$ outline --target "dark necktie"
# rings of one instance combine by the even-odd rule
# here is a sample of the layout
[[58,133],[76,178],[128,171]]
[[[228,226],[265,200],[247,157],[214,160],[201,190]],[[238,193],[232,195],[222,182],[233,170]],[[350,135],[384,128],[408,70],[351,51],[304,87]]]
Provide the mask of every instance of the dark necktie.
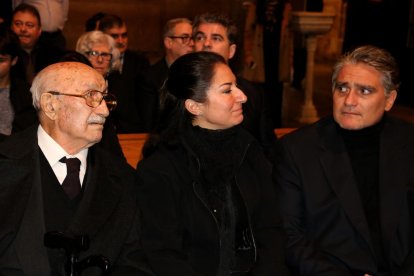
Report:
[[78,195],[81,190],[79,175],[81,161],[77,158],[68,158],[64,157],[58,161],[61,161],[59,162],[66,163],[67,169],[67,174],[62,184],[63,189],[70,199],[74,198]]

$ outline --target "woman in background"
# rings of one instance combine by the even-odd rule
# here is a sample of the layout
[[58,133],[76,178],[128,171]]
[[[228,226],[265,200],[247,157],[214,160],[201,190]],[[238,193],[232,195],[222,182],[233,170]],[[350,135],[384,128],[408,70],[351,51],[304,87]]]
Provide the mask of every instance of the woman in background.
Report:
[[86,56],[94,68],[106,78],[110,72],[119,70],[121,65],[120,56],[119,50],[115,47],[115,43],[114,39],[110,36],[100,31],[90,31],[80,36],[77,42],[76,47],[76,51]]
[[37,114],[32,104],[32,99],[30,91],[30,85],[24,80],[18,78],[13,70],[13,68],[17,63],[20,44],[18,37],[6,26],[0,26],[0,141],[13,133],[23,130],[38,123]]
[[277,204],[271,178],[271,167],[254,138],[239,126],[243,119],[242,106],[247,99],[244,93],[236,87],[235,77],[223,58],[215,53],[207,52],[198,52],[182,56],[171,65],[162,100],[161,116],[156,133],[150,135],[143,152],[144,158],[137,166],[139,182],[139,201],[142,213],[142,244],[149,263],[157,275],[203,275],[207,276],[242,275],[285,275],[282,246],[281,223],[279,219]]

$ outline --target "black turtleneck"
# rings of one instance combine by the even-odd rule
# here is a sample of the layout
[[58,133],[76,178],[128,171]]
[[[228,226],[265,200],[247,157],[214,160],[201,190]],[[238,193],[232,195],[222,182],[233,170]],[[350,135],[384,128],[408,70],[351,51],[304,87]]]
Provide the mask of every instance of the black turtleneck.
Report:
[[[241,195],[235,181],[235,171],[241,159],[242,151],[241,141],[238,137],[239,126],[222,130],[208,130],[194,125],[187,134],[187,140],[189,145],[197,156],[200,163],[200,181],[202,188],[202,194],[199,195],[206,203],[218,223],[220,240],[220,262],[217,274],[219,276],[227,276],[231,274],[230,271],[238,271],[240,268],[239,264],[243,264],[243,267],[253,261],[245,258],[239,259],[238,248],[248,248],[251,250],[242,250],[249,253],[254,252],[252,244],[246,244],[247,238],[243,238],[250,230],[248,224],[247,215]],[[244,256],[250,256],[248,253]]]
[[387,271],[386,256],[383,249],[381,233],[379,186],[379,167],[380,141],[381,133],[386,119],[384,116],[381,121],[374,125],[360,130],[346,130],[341,128],[337,125],[339,132],[343,138],[351,163],[360,196],[369,228],[373,244],[377,257],[379,271]]

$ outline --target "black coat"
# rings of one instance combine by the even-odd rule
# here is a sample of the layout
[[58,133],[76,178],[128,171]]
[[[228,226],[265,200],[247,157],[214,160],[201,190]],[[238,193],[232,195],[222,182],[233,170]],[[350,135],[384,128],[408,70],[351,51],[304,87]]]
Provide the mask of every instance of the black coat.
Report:
[[146,132],[145,125],[145,118],[142,117],[141,110],[146,107],[146,103],[140,100],[140,96],[141,92],[139,86],[139,76],[148,68],[149,64],[148,60],[144,56],[137,52],[129,50],[125,50],[122,73],[116,72],[111,73],[108,77],[109,92],[116,96],[118,105],[116,109],[110,114],[113,116],[115,125],[117,129],[117,133],[135,133]]
[[[287,247],[287,262],[299,275],[344,276],[371,274],[377,276],[377,262],[368,224],[360,197],[356,180],[354,176],[351,162],[342,137],[338,133],[333,117],[328,117],[311,126],[306,127],[283,137],[280,141],[282,151],[281,159],[275,169],[279,191],[279,199],[282,205],[282,213],[288,238]],[[379,210],[383,246],[392,275],[414,275],[414,143],[414,126],[388,117],[381,134],[379,153],[379,184],[378,188]]]
[[[80,259],[93,254],[100,254],[108,257],[113,265],[113,275],[149,275],[144,272],[146,267],[142,260],[138,232],[140,224],[136,198],[136,180],[133,169],[128,166],[124,161],[96,147],[91,147],[88,154],[88,165],[83,196],[78,208],[68,230],[74,234],[85,234],[89,235],[91,242],[88,250],[80,254]],[[0,219],[1,223],[0,232],[0,275],[50,275],[49,262],[43,240],[45,228],[40,170],[39,149],[37,142],[37,127],[32,127],[10,137],[0,144]],[[99,275],[87,269],[84,275]]]
[[145,126],[147,131],[151,131],[156,125],[160,110],[160,90],[162,87],[168,76],[168,71],[169,69],[165,58],[162,59],[150,66],[148,70],[143,74],[139,82],[139,88],[140,92],[141,102],[146,103],[143,104],[142,115],[145,120]]
[[[139,186],[139,198],[143,221],[142,236],[143,248],[150,265],[157,275],[180,276],[200,275],[213,276],[217,274],[220,255],[220,245],[218,225],[211,211],[201,198],[199,192],[200,180],[199,160],[188,146],[184,139],[178,146],[171,148],[161,147],[150,156],[139,163],[137,167]],[[269,275],[285,275],[284,260],[282,251],[283,241],[279,216],[274,188],[271,179],[271,167],[257,143],[247,132],[240,128],[239,138],[243,149],[242,158],[238,164],[235,174],[235,181],[240,192],[248,215],[248,220],[255,240],[256,262],[250,275],[264,276]]]

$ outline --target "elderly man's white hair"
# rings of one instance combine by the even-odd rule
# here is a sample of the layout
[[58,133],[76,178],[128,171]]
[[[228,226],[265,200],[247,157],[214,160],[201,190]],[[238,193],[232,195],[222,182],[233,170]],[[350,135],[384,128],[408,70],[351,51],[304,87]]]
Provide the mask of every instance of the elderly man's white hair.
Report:
[[41,95],[46,92],[53,91],[68,93],[66,89],[71,89],[72,91],[76,91],[77,87],[82,87],[81,79],[84,80],[84,78],[79,78],[86,73],[91,73],[102,79],[104,83],[104,81],[102,76],[95,70],[91,67],[82,63],[76,62],[60,62],[48,66],[38,73],[34,79],[30,90],[32,94],[33,102],[34,107],[38,110],[41,110],[40,103]]

